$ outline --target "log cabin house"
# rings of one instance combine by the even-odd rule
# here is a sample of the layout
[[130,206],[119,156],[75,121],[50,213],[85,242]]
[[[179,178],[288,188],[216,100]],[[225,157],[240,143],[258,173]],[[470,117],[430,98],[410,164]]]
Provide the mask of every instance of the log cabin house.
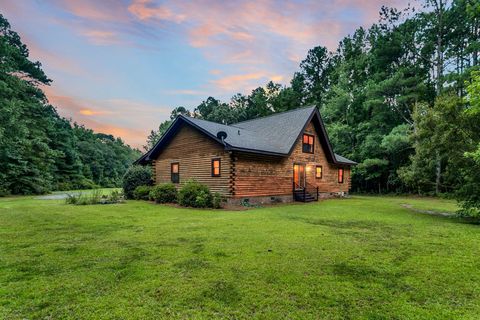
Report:
[[351,183],[351,166],[357,163],[334,153],[331,146],[320,114],[316,107],[306,107],[247,121],[226,125],[180,115],[173,122],[167,131],[153,148],[135,162],[139,165],[151,165],[155,184],[171,182],[178,186],[190,179],[194,179],[208,186],[212,192],[218,192],[224,195],[230,203],[239,203],[245,201],[256,203],[301,201],[307,202],[334,195],[344,195],[348,193]]

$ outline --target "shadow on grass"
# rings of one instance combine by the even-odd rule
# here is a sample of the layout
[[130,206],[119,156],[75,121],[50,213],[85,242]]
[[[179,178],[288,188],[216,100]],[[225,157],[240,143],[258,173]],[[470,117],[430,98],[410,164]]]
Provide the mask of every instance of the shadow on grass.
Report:
[[217,280],[219,281],[212,282],[207,289],[203,290],[200,297],[209,299],[217,301],[221,303],[228,304],[228,305],[238,303],[241,299],[241,295],[238,289],[234,283],[224,280]]

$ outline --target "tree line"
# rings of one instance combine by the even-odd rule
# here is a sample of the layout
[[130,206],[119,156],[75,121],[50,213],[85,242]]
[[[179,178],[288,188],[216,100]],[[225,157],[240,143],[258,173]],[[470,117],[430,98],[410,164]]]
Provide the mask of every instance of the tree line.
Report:
[[93,131],[59,116],[55,108],[49,104],[41,88],[42,85],[48,85],[52,82],[43,71],[39,62],[29,61],[29,51],[16,32],[12,31],[8,22],[0,13],[0,195],[11,194],[34,194],[43,193],[53,190],[64,190],[90,188],[98,186],[107,187],[120,186],[123,175],[132,162],[138,157],[140,152],[129,147],[119,138]]
[[236,94],[227,103],[210,96],[194,108],[178,107],[173,110],[171,119],[160,124],[158,130],[153,130],[147,140],[146,149],[152,147],[177,114],[186,114],[203,119],[229,124],[309,105],[316,105],[320,110],[335,151],[360,163],[353,171],[353,190],[358,192],[440,194],[453,194],[464,188],[469,175],[476,167],[473,158],[465,155],[474,150],[480,141],[480,122],[469,109],[473,107],[466,88],[472,84],[472,72],[478,69],[480,45],[480,2],[473,0],[424,0],[420,8],[410,7],[403,10],[381,7],[379,21],[367,29],[360,27],[339,42],[337,49],[333,52],[322,46],[313,47],[300,64],[289,85],[285,86],[271,82],[255,89],[248,95]]

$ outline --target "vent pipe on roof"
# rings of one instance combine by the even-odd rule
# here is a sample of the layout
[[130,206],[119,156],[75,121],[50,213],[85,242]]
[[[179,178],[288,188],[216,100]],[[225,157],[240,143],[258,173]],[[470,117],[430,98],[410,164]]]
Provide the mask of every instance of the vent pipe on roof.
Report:
[[222,144],[224,144],[226,147],[226,144],[224,140],[227,138],[227,133],[224,131],[218,131],[216,137],[217,135],[217,138],[221,140]]
[[216,133],[218,134],[216,135],[218,139],[222,140],[222,141],[227,138],[227,133],[224,131],[220,131]]

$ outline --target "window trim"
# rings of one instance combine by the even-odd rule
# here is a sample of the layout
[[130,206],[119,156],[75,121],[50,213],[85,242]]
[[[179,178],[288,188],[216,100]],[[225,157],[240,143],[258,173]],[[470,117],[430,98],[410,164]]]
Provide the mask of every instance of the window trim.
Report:
[[[214,177],[221,177],[221,158],[212,158],[211,161],[211,176]],[[218,161],[219,165],[218,167],[219,169],[219,173],[217,174],[214,173],[214,162],[217,161]]]
[[[321,165],[316,165],[315,170],[315,178],[318,179],[322,179],[323,177],[323,166]],[[320,176],[317,176],[317,168],[320,168]]]
[[[305,133],[303,133],[302,138],[302,152],[305,153],[314,154],[315,144],[315,136],[311,134]],[[312,139],[311,151],[305,151],[304,146],[307,145],[311,146],[310,145],[309,143],[305,143],[304,140],[305,136],[311,137]]]
[[[172,162],[171,165],[171,182],[175,184],[179,184],[180,182],[180,163],[178,162]],[[177,173],[174,173],[173,170],[174,165],[177,165]],[[174,175],[176,175],[176,179],[174,179]]]
[[[338,168],[337,175],[337,181],[338,183],[342,183],[343,185],[344,181],[344,175],[345,173],[344,168]],[[340,172],[342,172],[342,173],[340,176]],[[341,180],[340,178],[341,176]]]

